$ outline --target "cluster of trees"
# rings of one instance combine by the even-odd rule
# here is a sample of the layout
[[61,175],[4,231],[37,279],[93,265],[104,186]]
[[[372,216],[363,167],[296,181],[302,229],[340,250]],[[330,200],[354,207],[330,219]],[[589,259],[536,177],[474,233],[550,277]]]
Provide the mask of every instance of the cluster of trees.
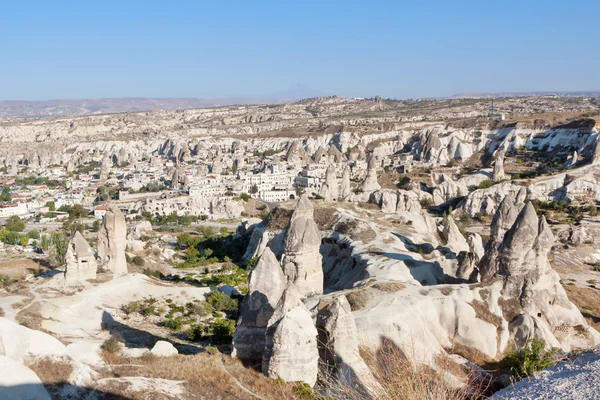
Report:
[[209,218],[205,215],[199,216],[191,216],[187,215],[179,216],[175,213],[173,213],[166,215],[154,215],[149,212],[142,212],[142,217],[148,221],[153,225],[157,226],[162,225],[179,225],[188,226],[199,221],[203,221]]
[[190,268],[208,265],[220,262],[228,262],[237,259],[241,256],[241,247],[233,239],[233,235],[225,228],[221,228],[218,234],[211,226],[201,226],[197,228],[197,234],[183,233],[178,236],[177,240],[178,246],[184,250],[181,263],[176,266],[179,268]]

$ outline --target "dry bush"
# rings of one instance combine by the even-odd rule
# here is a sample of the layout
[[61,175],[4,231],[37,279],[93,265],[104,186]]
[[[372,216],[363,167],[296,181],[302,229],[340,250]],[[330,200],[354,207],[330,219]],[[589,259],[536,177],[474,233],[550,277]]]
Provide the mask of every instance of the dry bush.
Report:
[[44,385],[62,384],[67,382],[73,370],[73,366],[69,360],[65,358],[51,358],[47,357],[41,358],[35,358],[31,357],[24,360],[24,365],[31,369],[40,379]]

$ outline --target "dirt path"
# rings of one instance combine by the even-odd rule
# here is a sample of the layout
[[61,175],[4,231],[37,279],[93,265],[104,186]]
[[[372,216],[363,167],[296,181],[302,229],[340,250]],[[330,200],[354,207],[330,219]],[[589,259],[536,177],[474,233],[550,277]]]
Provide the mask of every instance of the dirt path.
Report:
[[232,375],[225,365],[223,361],[223,356],[222,354],[220,358],[219,356],[219,361],[222,368],[231,378],[236,384],[236,385],[246,393],[250,395],[255,398],[260,399],[262,400],[263,398],[255,393],[246,388],[236,377]]
[[16,314],[21,310],[15,310],[12,305],[21,301],[28,297],[22,296],[10,296],[8,297],[0,298],[0,309],[2,309],[4,313],[4,318],[5,318],[11,321],[16,322]]

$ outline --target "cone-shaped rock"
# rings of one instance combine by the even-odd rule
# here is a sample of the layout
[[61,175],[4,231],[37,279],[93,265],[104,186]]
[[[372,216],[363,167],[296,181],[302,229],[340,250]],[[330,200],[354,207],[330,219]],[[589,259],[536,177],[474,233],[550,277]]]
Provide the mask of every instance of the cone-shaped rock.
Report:
[[299,381],[304,382],[312,386],[316,383],[318,371],[318,364],[319,358],[317,346],[317,331],[314,325],[310,312],[300,300],[300,294],[296,289],[293,283],[289,282],[269,322],[266,337],[266,343],[262,366],[263,373],[272,378],[280,378],[288,382]]
[[233,339],[233,349],[232,356],[242,359],[255,360],[261,360],[265,345],[265,335],[269,320],[272,316],[286,286],[287,280],[278,261],[272,251],[267,247],[250,275],[248,293],[242,302],[239,321]]
[[116,275],[127,273],[127,265],[125,256],[126,240],[126,225],[125,218],[121,211],[116,206],[110,205],[104,216],[102,224],[99,232],[98,251],[98,255],[104,266],[110,270]]
[[302,298],[315,294],[321,294],[323,290],[323,282],[322,259],[320,252],[321,236],[318,228],[313,218],[313,208],[307,196],[303,195],[298,202],[286,234],[284,248],[284,253],[282,257],[282,264],[285,275],[295,284]]

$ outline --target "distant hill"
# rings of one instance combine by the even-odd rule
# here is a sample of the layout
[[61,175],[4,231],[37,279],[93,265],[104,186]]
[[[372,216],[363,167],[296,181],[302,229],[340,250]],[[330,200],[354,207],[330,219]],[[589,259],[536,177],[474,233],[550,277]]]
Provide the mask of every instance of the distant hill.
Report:
[[474,98],[508,97],[524,97],[547,96],[570,97],[600,97],[600,90],[598,91],[543,91],[521,92],[509,92],[487,93],[481,93],[477,92],[469,93],[458,93],[450,97],[455,99]]
[[212,99],[190,98],[141,98],[137,97],[123,98],[77,99],[63,99],[32,101],[10,100],[0,100],[0,117],[50,117],[73,116],[127,112],[138,112],[163,109],[164,110],[203,108],[236,105],[277,104],[296,101],[301,99],[322,96],[322,93],[297,83],[286,90],[257,98],[249,97],[220,98]]

